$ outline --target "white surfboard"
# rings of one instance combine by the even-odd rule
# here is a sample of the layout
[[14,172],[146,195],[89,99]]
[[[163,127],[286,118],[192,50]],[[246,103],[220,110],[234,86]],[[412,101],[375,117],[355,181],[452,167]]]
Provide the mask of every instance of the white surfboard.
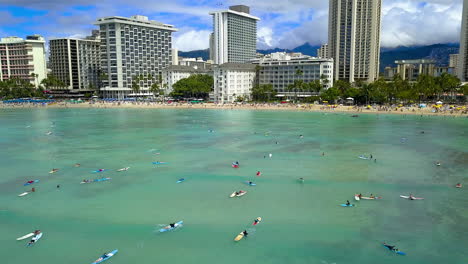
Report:
[[357,195],[354,196],[354,197],[356,201],[359,201],[360,199],[361,198]]
[[26,195],[30,193],[29,192],[25,192],[20,194],[17,196],[21,197]]
[[[422,200],[425,198],[417,197],[413,197],[413,200]],[[400,197],[406,199],[410,199],[410,197],[408,196],[400,195]]]
[[32,236],[34,236],[34,233],[30,233],[28,234],[27,234],[23,236],[16,239],[16,240],[20,241],[18,240],[23,240]]

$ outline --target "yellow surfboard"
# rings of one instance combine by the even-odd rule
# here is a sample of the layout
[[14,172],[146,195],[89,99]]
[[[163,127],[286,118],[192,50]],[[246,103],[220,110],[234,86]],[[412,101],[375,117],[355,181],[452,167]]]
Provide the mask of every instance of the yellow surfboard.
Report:
[[234,241],[240,241],[244,236],[243,232],[240,233],[240,234],[235,237]]

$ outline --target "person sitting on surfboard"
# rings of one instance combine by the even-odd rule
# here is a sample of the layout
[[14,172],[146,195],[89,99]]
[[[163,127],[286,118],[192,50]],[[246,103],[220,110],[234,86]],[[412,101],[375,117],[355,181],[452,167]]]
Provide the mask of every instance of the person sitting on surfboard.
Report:
[[242,232],[245,237],[249,236],[248,235],[248,232],[245,230]]
[[175,228],[175,223],[171,223],[168,225],[172,228]]
[[349,200],[347,200],[346,205],[349,206],[350,204]]
[[[357,196],[360,198],[362,198],[362,194],[361,193]],[[371,195],[372,197],[372,194]]]

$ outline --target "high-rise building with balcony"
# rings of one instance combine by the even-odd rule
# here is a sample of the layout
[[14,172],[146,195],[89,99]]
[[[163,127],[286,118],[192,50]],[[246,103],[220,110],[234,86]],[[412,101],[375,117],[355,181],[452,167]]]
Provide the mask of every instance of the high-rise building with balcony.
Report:
[[381,0],[329,0],[329,29],[328,44],[330,57],[334,59],[334,70],[335,80],[345,80],[352,83],[358,80],[367,81],[373,81],[378,78],[379,68],[380,44],[381,14]]
[[[96,91],[100,85],[100,46],[99,31],[94,30],[92,36],[83,39],[73,38],[63,38],[51,39],[49,42],[49,63],[52,75],[65,84],[64,91],[65,92],[75,93],[87,91]],[[58,90],[61,88],[58,87],[53,90]]]
[[463,4],[462,21],[460,39],[460,45],[458,61],[457,69],[458,71],[458,76],[461,81],[464,82],[468,81],[468,0],[463,0]]
[[101,45],[101,68],[106,77],[103,83],[104,87],[101,90],[103,97],[122,98],[126,97],[151,96],[152,94],[149,90],[152,84],[158,82],[158,79],[163,69],[172,64],[172,33],[178,30],[174,26],[154,21],[149,20],[148,17],[137,15],[129,18],[116,16],[101,18],[94,23],[100,27]]
[[45,51],[45,42],[44,38],[38,35],[31,35],[33,36],[28,36],[24,39],[17,37],[8,37],[0,39],[0,65],[1,63],[0,77],[0,81],[16,78],[30,81],[34,85],[38,86],[43,79],[46,78],[47,73]]
[[210,57],[214,62],[214,64],[235,63],[244,63],[256,57],[257,23],[260,19],[257,17],[250,15],[250,8],[244,5],[230,6],[228,10],[218,11],[209,13],[213,16],[213,34],[210,38]]

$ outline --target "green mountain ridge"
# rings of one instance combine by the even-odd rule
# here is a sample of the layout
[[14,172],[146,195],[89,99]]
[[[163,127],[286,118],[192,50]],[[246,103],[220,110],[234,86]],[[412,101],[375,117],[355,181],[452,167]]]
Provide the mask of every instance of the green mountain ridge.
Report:
[[[449,54],[458,54],[459,47],[459,43],[447,43],[443,44],[435,44],[423,46],[413,46],[407,47],[403,46],[394,48],[381,48],[380,61],[380,72],[383,72],[384,68],[388,66],[393,67],[395,66],[395,60],[411,59],[431,59],[435,60],[437,66],[447,66],[449,61]],[[313,56],[317,56],[317,49],[321,46],[314,46],[307,43],[305,43],[293,49],[283,49],[277,48],[265,50],[257,50],[258,53],[266,54],[274,52],[279,52],[283,51],[290,52],[300,52],[306,55]],[[185,52],[179,50],[179,57],[186,57],[195,58],[200,57],[205,60],[209,60],[209,49],[197,50]]]

